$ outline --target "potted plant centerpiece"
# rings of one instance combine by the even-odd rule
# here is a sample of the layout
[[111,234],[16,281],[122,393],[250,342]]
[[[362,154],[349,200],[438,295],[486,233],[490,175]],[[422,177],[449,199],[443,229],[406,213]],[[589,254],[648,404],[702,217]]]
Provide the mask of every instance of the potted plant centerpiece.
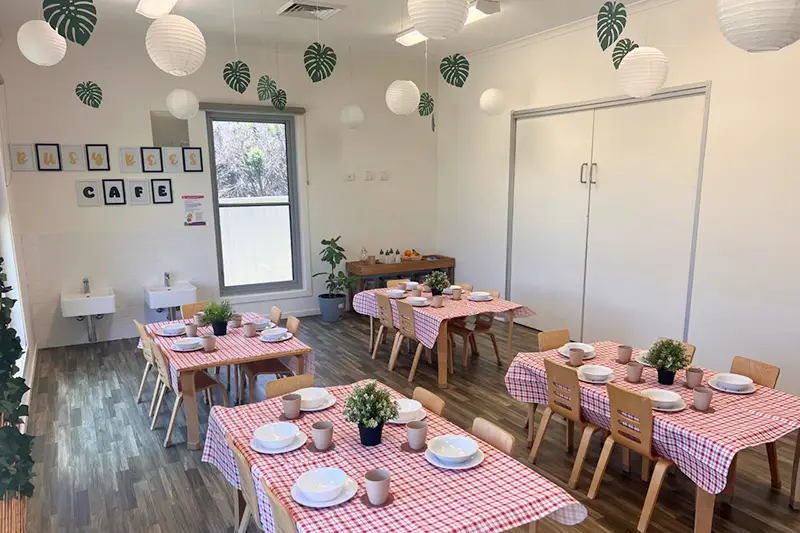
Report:
[[314,274],[314,276],[327,275],[326,283],[327,293],[321,294],[318,298],[323,322],[335,322],[341,319],[342,313],[344,308],[347,291],[355,288],[357,277],[347,275],[342,271],[337,269],[341,262],[346,259],[345,250],[338,243],[341,236],[329,239],[323,239],[320,244],[325,245],[320,254],[322,261],[330,265],[331,271]]
[[233,309],[231,303],[226,300],[220,300],[222,301],[209,303],[205,309],[202,318],[204,324],[211,324],[215,336],[222,336],[226,335],[228,322],[233,318]]
[[365,446],[374,446],[380,444],[382,435],[382,430],[385,422],[399,417],[397,402],[391,397],[387,389],[378,388],[376,380],[365,385],[354,387],[353,392],[347,400],[343,413],[345,419],[350,422],[358,424],[361,443]]
[[647,359],[649,363],[657,369],[658,375],[658,383],[665,385],[673,385],[676,372],[687,366],[686,349],[681,342],[669,339],[661,339],[656,342],[650,347]]
[[442,271],[433,271],[425,278],[425,284],[431,291],[433,298],[432,307],[443,307],[444,300],[442,294],[445,289],[449,288],[451,284],[445,273]]

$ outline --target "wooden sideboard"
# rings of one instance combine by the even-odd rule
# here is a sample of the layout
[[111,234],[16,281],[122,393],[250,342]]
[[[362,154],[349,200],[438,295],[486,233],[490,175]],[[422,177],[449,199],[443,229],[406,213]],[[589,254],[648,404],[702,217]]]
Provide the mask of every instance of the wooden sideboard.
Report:
[[[455,283],[455,259],[450,257],[435,255],[425,255],[420,261],[403,261],[399,263],[391,263],[387,264],[381,263],[369,264],[365,261],[352,261],[346,262],[346,271],[348,275],[359,277],[357,288],[353,294],[365,290],[365,279],[372,278],[376,279],[381,277],[396,278],[403,274],[411,274],[433,270],[445,270],[451,283]],[[435,256],[437,259],[428,259]],[[352,301],[352,294],[350,300]]]

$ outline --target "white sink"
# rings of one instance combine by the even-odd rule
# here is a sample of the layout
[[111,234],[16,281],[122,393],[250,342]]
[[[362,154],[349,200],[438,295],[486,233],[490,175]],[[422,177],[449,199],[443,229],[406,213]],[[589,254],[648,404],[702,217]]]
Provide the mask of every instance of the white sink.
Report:
[[62,316],[67,317],[76,317],[94,315],[100,315],[114,313],[116,309],[115,304],[115,295],[112,289],[109,288],[105,289],[96,289],[87,294],[76,292],[61,292],[61,308]]
[[187,282],[181,282],[169,287],[159,286],[145,287],[145,301],[149,308],[154,309],[162,309],[176,307],[186,304],[197,302],[197,287]]

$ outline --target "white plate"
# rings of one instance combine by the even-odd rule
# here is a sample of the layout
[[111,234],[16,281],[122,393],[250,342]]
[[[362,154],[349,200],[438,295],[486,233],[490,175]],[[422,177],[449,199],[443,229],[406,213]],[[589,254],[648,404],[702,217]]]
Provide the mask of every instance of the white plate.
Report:
[[387,424],[400,425],[404,425],[410,422],[420,421],[426,419],[427,415],[426,411],[422,408],[419,413],[414,418],[407,420],[401,421],[397,419],[390,420],[386,421]]
[[292,498],[298,503],[306,507],[323,508],[335,506],[348,501],[355,496],[358,491],[358,485],[356,481],[348,476],[343,490],[335,499],[324,502],[318,502],[308,499],[299,488],[296,483],[292,486],[291,491]]
[[269,343],[281,342],[289,339],[293,337],[292,333],[287,331],[281,338],[275,339],[269,339],[265,338],[262,336],[259,337],[260,340],[264,342],[271,342]]
[[182,326],[180,329],[176,330],[169,331],[165,331],[163,327],[156,331],[157,335],[167,337],[173,337],[180,336],[185,334],[185,327]]
[[187,352],[196,351],[202,349],[202,343],[201,339],[197,337],[189,338],[185,340],[196,339],[196,343],[192,345],[181,345],[177,343],[172,343],[171,350],[179,352]]
[[451,285],[450,287],[443,290],[443,294],[450,295],[452,295],[454,289],[461,289],[461,286],[455,285]]
[[259,453],[272,455],[285,453],[296,450],[304,445],[307,441],[307,436],[304,432],[299,432],[291,444],[283,448],[267,448],[253,438],[250,443],[250,447],[255,451]]
[[462,463],[452,464],[444,463],[437,459],[437,457],[428,449],[424,454],[427,461],[438,468],[454,470],[464,470],[473,468],[481,464],[484,459],[484,454],[480,449],[469,459]]
[[557,351],[563,356],[569,358],[569,348],[578,348],[584,350],[586,353],[584,357],[584,360],[592,359],[596,357],[596,353],[595,349],[592,345],[588,344],[574,342],[570,342],[560,347]]
[[681,398],[676,404],[670,407],[663,408],[659,408],[654,405],[652,407],[653,411],[668,412],[666,413],[678,412],[683,410],[687,408],[687,404]]
[[645,358],[646,354],[639,354],[635,359],[635,361],[643,365],[644,366],[652,368],[653,367]]
[[580,366],[577,371],[579,380],[585,382],[593,384],[606,384],[611,382],[614,380],[614,376],[613,372],[606,380],[602,381],[597,381],[591,380],[586,378],[581,371]]
[[390,298],[395,299],[402,299],[406,298],[407,294],[405,291],[399,290],[397,292],[393,292],[391,291],[387,292],[387,296]]
[[336,403],[336,397],[329,395],[327,400],[323,404],[318,407],[312,408],[305,408],[301,407],[301,411],[308,412],[312,412],[324,410],[329,408]]
[[411,297],[406,300],[409,304],[415,307],[422,307],[427,306],[431,304],[431,299],[423,297]]
[[755,385],[752,384],[746,389],[739,391],[732,390],[723,388],[718,385],[715,378],[708,381],[708,386],[716,390],[724,393],[744,395],[751,394],[757,390]]
[[263,323],[260,323],[256,321],[253,322],[256,326],[256,331],[261,331],[275,327],[276,327],[276,324],[270,321],[267,321]]
[[473,295],[469,295],[468,297],[467,295],[467,299],[474,302],[487,302],[492,300],[493,299],[491,296],[485,297],[474,297]]

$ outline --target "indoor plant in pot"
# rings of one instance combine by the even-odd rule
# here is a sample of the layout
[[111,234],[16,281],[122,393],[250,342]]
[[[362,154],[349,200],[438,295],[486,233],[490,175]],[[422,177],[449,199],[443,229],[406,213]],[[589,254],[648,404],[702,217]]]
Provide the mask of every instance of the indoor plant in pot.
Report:
[[222,336],[226,334],[227,330],[228,321],[232,319],[233,315],[233,309],[231,303],[225,299],[218,302],[212,302],[206,307],[202,316],[204,324],[211,324],[215,336]]
[[432,271],[426,278],[424,284],[430,289],[433,296],[440,296],[444,290],[450,287],[451,284],[446,274],[442,271]]
[[322,261],[329,264],[331,269],[329,273],[324,271],[313,276],[327,275],[326,283],[327,293],[321,294],[318,298],[322,320],[326,322],[335,322],[341,319],[342,313],[344,308],[347,291],[355,289],[356,277],[346,275],[343,271],[337,269],[341,262],[346,259],[345,250],[338,243],[341,236],[329,239],[324,239],[320,242],[324,247],[320,253]]
[[378,388],[376,380],[362,386],[355,386],[352,393],[348,398],[343,413],[345,420],[358,424],[361,443],[365,446],[374,446],[381,443],[382,430],[385,422],[399,417],[397,402],[390,395],[387,389]]
[[647,361],[656,368],[658,373],[658,383],[665,385],[673,385],[676,372],[687,366],[686,350],[684,345],[677,341],[669,339],[661,339],[653,344],[649,350]]

